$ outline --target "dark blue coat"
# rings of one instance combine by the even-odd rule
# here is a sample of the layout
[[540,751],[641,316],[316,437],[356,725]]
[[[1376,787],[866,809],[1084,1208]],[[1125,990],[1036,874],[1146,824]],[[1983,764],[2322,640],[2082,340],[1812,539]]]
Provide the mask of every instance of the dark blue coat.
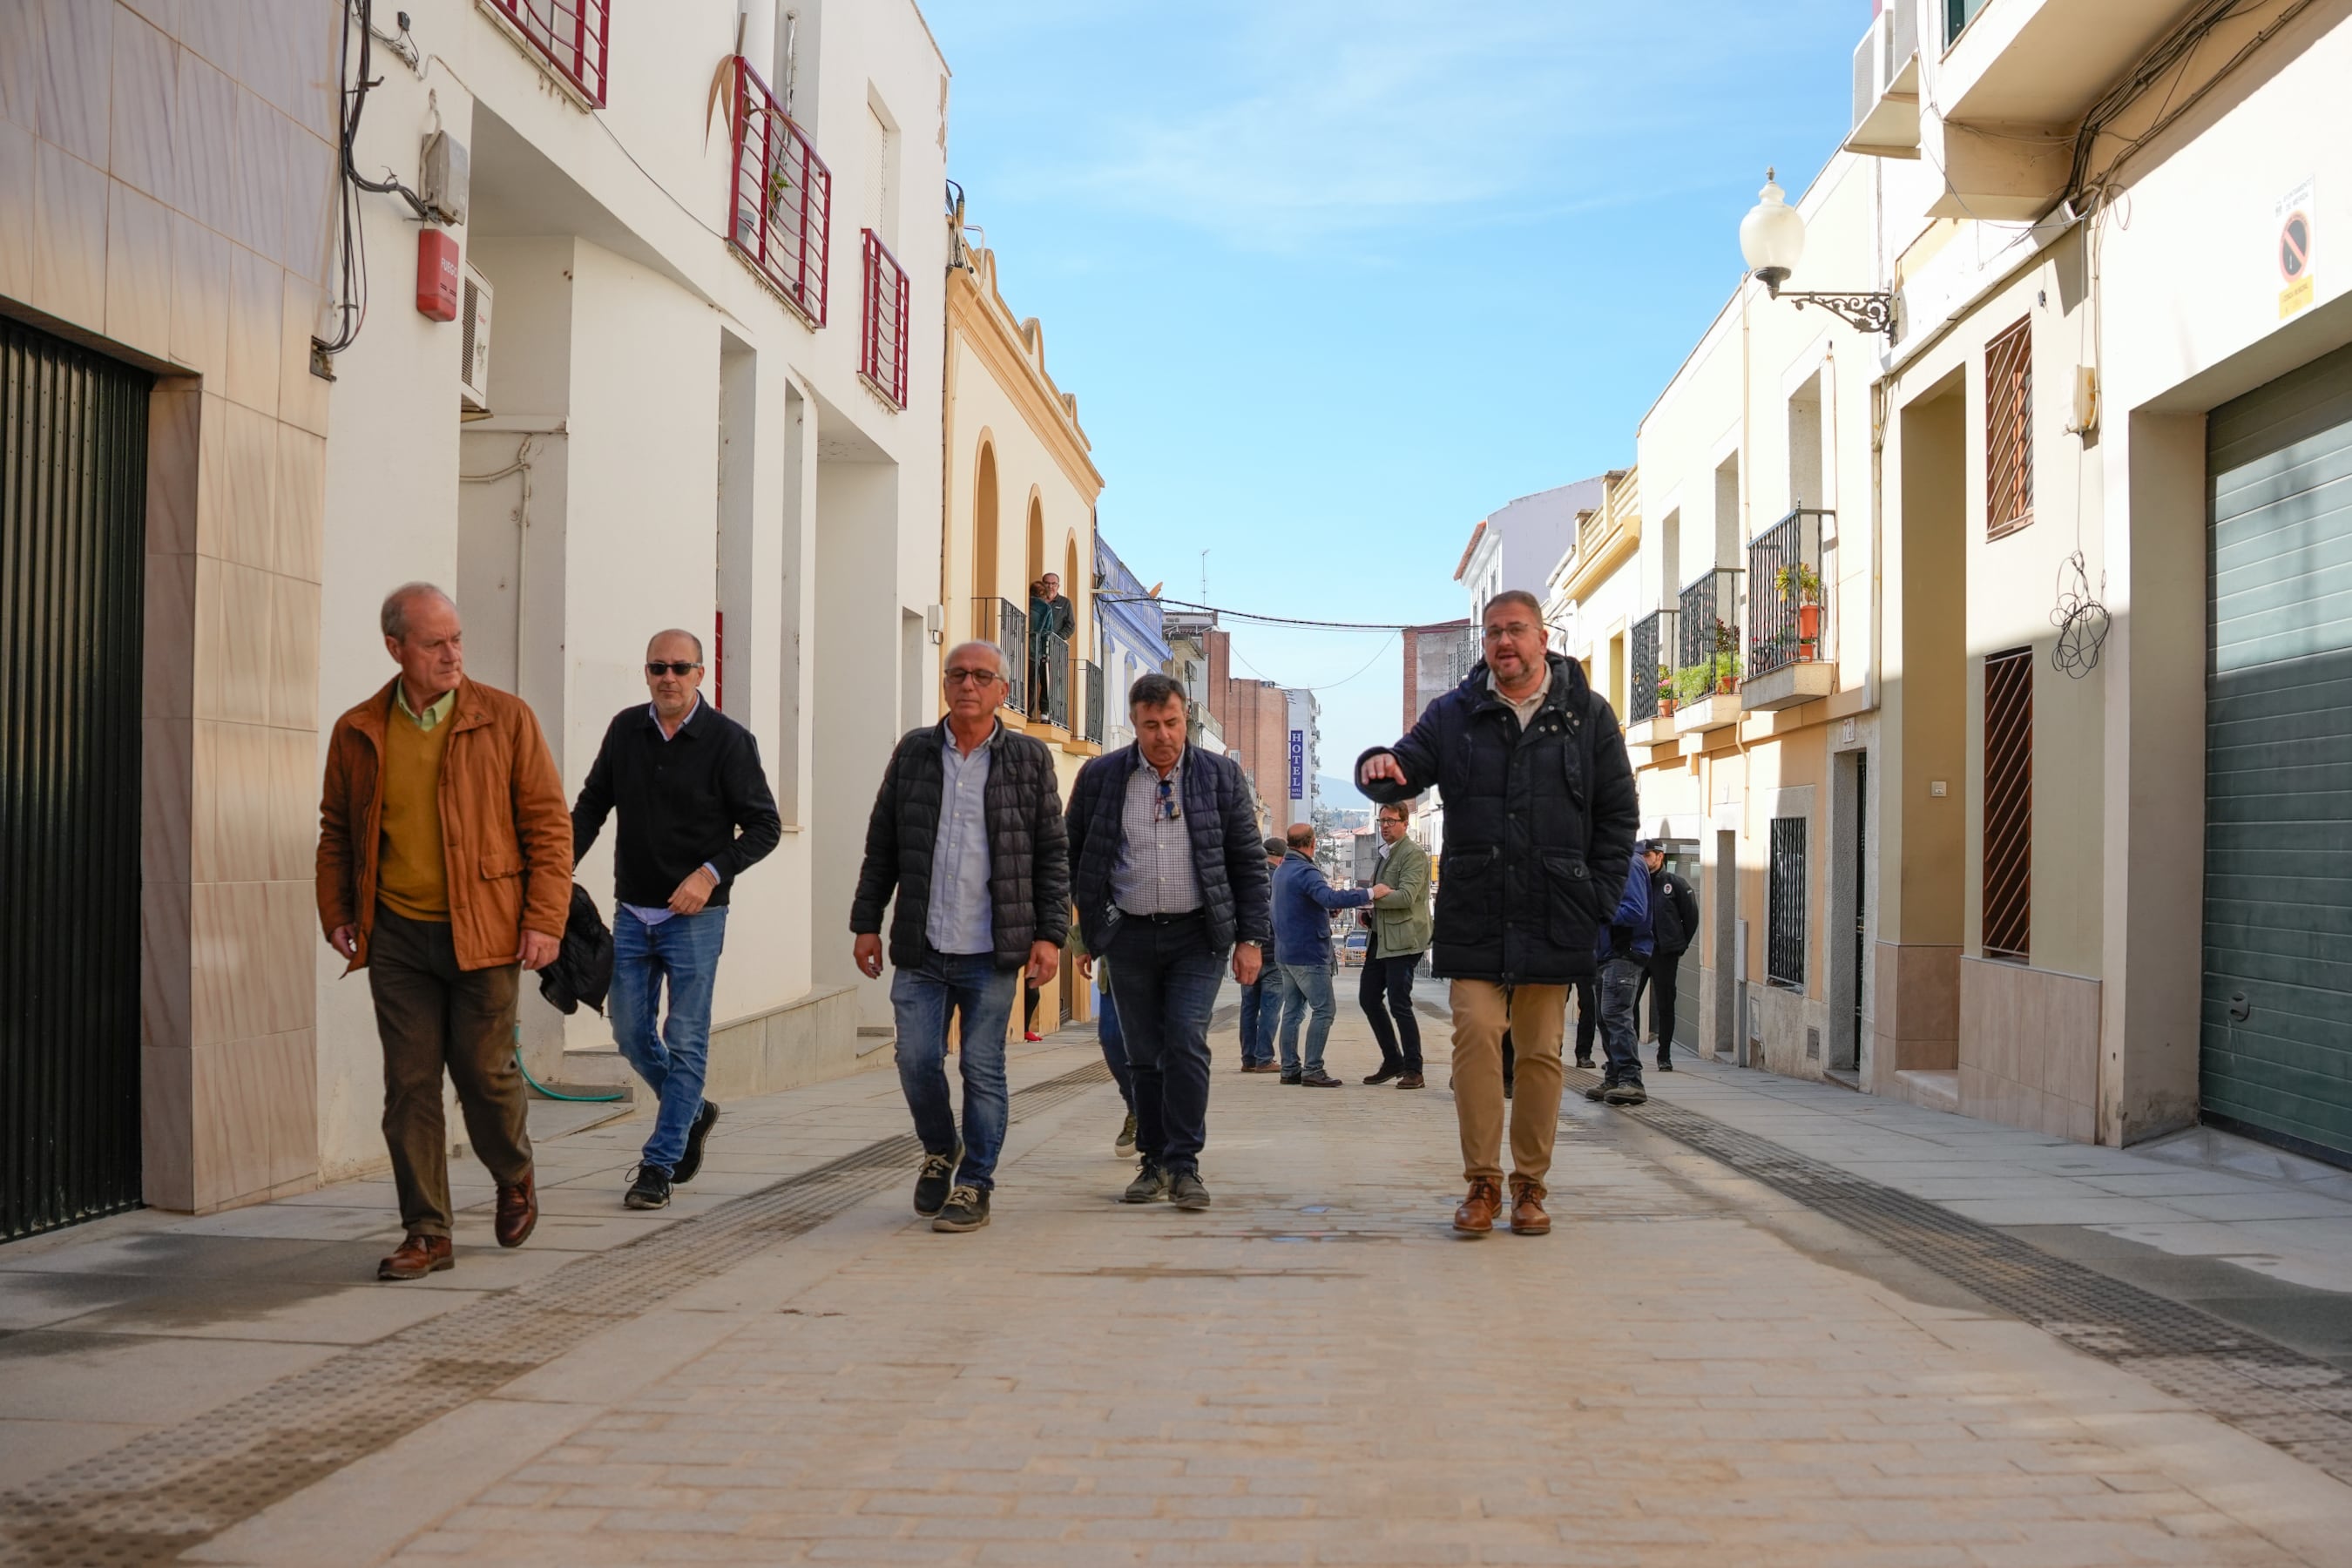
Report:
[[1488,689],[1486,665],[1477,664],[1460,686],[1433,700],[1411,732],[1391,747],[1408,783],[1362,784],[1361,764],[1382,747],[1367,751],[1357,763],[1365,795],[1382,804],[1408,800],[1435,784],[1444,791],[1444,838],[1434,911],[1433,966],[1438,976],[1536,984],[1566,984],[1595,974],[1597,933],[1624,892],[1639,817],[1634,783],[1618,721],[1574,661],[1550,654],[1551,687],[1523,733],[1511,709]]
[[[1265,946],[1271,941],[1268,869],[1247,782],[1234,760],[1188,745],[1181,768],[1183,804],[1212,946],[1222,952],[1241,940]],[[1123,814],[1128,781],[1140,763],[1139,746],[1131,744],[1085,763],[1073,784],[1066,820],[1073,890],[1087,946],[1094,953],[1108,953],[1112,930],[1111,879],[1124,838]]]
[[1334,889],[1308,857],[1292,849],[1274,875],[1275,962],[1285,964],[1329,966],[1334,961],[1329,913],[1334,910],[1361,907],[1371,902],[1369,889]]

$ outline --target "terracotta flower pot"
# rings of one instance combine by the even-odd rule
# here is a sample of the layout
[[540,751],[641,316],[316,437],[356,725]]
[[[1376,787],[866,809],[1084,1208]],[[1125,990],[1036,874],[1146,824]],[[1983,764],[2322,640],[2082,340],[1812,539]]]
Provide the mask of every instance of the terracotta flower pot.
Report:
[[1811,645],[1818,642],[1821,607],[1818,604],[1806,603],[1800,605],[1798,613],[1798,624],[1799,638],[1801,643]]
[[1729,674],[1719,677],[1717,690],[1719,694],[1731,695],[1737,690],[1738,678]]
[[1677,709],[1677,700],[1674,698],[1661,698],[1659,703],[1659,713],[1661,717],[1672,717]]

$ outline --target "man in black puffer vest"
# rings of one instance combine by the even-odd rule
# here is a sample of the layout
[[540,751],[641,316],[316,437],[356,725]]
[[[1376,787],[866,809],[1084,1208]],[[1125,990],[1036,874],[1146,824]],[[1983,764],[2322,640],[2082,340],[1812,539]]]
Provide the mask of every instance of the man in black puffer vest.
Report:
[[[871,816],[850,921],[856,964],[870,978],[882,973],[882,913],[897,891],[888,942],[901,1085],[925,1151],[914,1194],[915,1210],[940,1231],[967,1232],[986,1225],[1009,1107],[1005,1074],[1006,1036],[1023,973],[1040,987],[1054,978],[1069,929],[1069,858],[1052,755],[1040,741],[1006,730],[995,715],[1008,689],[1004,655],[994,644],[971,641],[949,651],[942,673],[947,718],[905,736],[892,753]],[[958,1019],[964,1111],[961,1145],[943,1068],[950,1017]]]
[[1475,1235],[1490,1230],[1502,1201],[1498,1152],[1505,1115],[1500,1043],[1507,1026],[1516,1045],[1516,1096],[1509,1102],[1511,1228],[1525,1235],[1549,1231],[1543,1205],[1563,1082],[1559,1052],[1568,986],[1596,973],[1596,929],[1616,908],[1628,874],[1638,816],[1635,787],[1618,721],[1575,661],[1549,653],[1540,604],[1522,590],[1496,594],[1484,610],[1484,658],[1460,686],[1432,701],[1410,733],[1391,748],[1365,752],[1356,766],[1359,784],[1376,804],[1410,800],[1433,784],[1442,788],[1447,816],[1433,919],[1433,963],[1435,974],[1451,980],[1456,1108],[1469,1194],[1454,1216],[1456,1228]]

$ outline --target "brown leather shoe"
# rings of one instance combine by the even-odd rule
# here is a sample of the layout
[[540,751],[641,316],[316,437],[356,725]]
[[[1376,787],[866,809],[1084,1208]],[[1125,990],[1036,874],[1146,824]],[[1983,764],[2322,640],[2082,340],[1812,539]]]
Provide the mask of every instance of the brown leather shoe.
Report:
[[495,1222],[496,1239],[500,1247],[509,1248],[520,1246],[532,1234],[538,1216],[535,1191],[535,1172],[527,1172],[520,1184],[513,1186],[500,1185],[498,1192]]
[[1421,1089],[1426,1086],[1423,1075],[1417,1073],[1407,1073],[1396,1079],[1396,1087],[1400,1089]]
[[1541,1184],[1516,1177],[1511,1180],[1512,1205],[1509,1226],[1515,1234],[1539,1235],[1548,1233],[1551,1227],[1551,1220],[1542,1205],[1548,1191]]
[[1471,1181],[1467,1196],[1457,1208],[1454,1221],[1454,1229],[1469,1234],[1483,1235],[1492,1230],[1496,1214],[1502,1203],[1499,1185],[1490,1178],[1477,1178]]
[[396,1251],[380,1261],[378,1274],[379,1280],[398,1281],[420,1279],[431,1272],[450,1269],[454,1264],[453,1245],[449,1237],[410,1234]]

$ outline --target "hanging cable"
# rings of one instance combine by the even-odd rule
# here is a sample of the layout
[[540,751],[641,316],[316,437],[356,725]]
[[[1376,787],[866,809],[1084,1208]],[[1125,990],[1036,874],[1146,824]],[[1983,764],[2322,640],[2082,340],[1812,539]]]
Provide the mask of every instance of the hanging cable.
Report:
[[[2084,552],[2078,547],[2059,569],[2057,605],[2050,616],[2059,634],[2053,648],[2053,667],[2074,679],[2082,679],[2096,669],[2112,621],[2108,611],[2092,591]],[[2070,571],[2074,581],[2072,588],[2066,584]]]
[[1139,594],[1126,595],[1098,594],[1097,602],[1153,604],[1190,611],[1207,613],[1243,623],[1301,628],[1382,633],[1395,633],[1424,627],[1433,623],[1360,623],[1318,620],[1265,615],[1214,605]]

